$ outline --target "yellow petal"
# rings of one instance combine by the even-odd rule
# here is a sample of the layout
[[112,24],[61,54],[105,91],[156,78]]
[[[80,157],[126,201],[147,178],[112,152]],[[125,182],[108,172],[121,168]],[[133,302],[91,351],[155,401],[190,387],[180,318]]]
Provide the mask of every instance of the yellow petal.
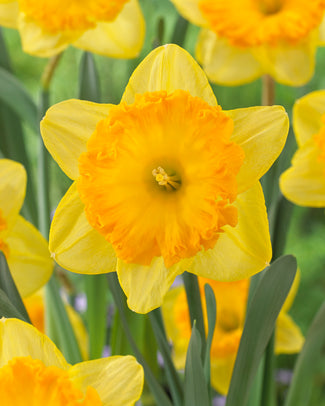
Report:
[[41,122],[41,133],[46,147],[64,172],[72,179],[76,179],[79,175],[78,166],[78,159],[81,153],[86,151],[86,145],[89,138],[95,130],[97,122],[107,116],[111,105],[107,104],[99,104],[86,101],[76,100],[72,99],[56,104],[49,109]]
[[84,391],[90,386],[96,389],[104,406],[132,406],[140,398],[142,390],[144,377],[142,368],[132,356],[115,356],[81,363],[72,366],[69,370],[69,376],[74,383]]
[[272,255],[267,216],[262,188],[258,182],[254,186],[238,196],[235,203],[238,210],[238,223],[236,227],[227,226],[224,228],[225,232],[221,235],[214,248],[197,254],[189,271],[201,276],[222,281],[229,281],[245,279],[262,270],[268,265]]
[[1,1],[3,2],[0,2],[0,25],[5,27],[12,28],[17,28],[18,26],[18,22],[19,10],[18,1],[5,2]]
[[308,82],[311,78],[314,72],[316,47],[316,40],[311,36],[295,45],[287,44],[266,47],[259,47],[255,54],[256,58],[259,59],[266,72],[270,74],[278,82],[286,85],[295,86],[300,86]]
[[227,357],[220,357],[216,358],[212,357],[211,360],[211,383],[212,387],[222,395],[226,395],[228,391],[231,379],[232,373],[236,357],[236,353]]
[[237,178],[239,192],[246,190],[258,181],[271,166],[282,151],[287,137],[289,126],[289,122],[288,117],[283,107],[279,106],[255,107],[232,110],[226,113],[234,120],[234,131],[231,139],[241,146],[245,153],[245,159]]
[[177,89],[187,90],[194,96],[200,97],[211,105],[216,105],[217,101],[205,75],[201,68],[188,52],[176,45],[172,44],[159,47],[152,51],[140,64],[133,73],[122,97],[122,100],[129,104],[133,103],[135,98],[135,94],[154,91],[165,90],[169,93]]
[[290,354],[291,353],[296,353],[300,351],[304,343],[304,338],[298,326],[294,322],[291,317],[283,312],[280,312],[276,323],[275,344],[275,351],[277,354],[282,353]]
[[296,101],[293,108],[293,125],[297,141],[300,146],[311,139],[314,134],[318,133],[323,124],[321,117],[325,112],[325,90],[320,90],[312,92]]
[[320,23],[319,30],[319,45],[324,46],[325,44],[325,15],[324,17],[321,24]]
[[21,164],[11,160],[5,159],[0,159],[0,209],[5,220],[9,231],[15,222],[24,200],[26,188],[26,172],[24,168]]
[[196,57],[198,61],[202,66],[208,77],[212,82],[227,85],[237,85],[250,82],[261,76],[263,72],[261,64],[253,55],[249,49],[243,49],[234,47],[228,44],[227,40],[217,37],[215,33],[208,29],[204,29],[200,31],[196,48]]
[[138,313],[146,313],[160,306],[166,293],[172,284],[176,276],[184,272],[188,267],[190,260],[182,260],[168,269],[166,268],[162,257],[154,258],[150,266],[145,266],[125,263],[124,261],[118,259],[117,267],[117,271],[120,283],[123,290],[127,297],[127,301],[129,308]]
[[53,271],[53,262],[50,256],[47,242],[37,229],[23,218],[20,215],[6,240],[9,247],[9,251],[8,264],[13,276],[15,282],[20,293],[24,297],[33,293],[47,283]]
[[202,14],[199,7],[200,0],[171,0],[181,15],[183,16],[194,24],[200,26],[207,26],[208,24],[206,20]]
[[132,0],[126,4],[121,12],[113,22],[109,23],[98,23],[96,28],[85,32],[73,45],[85,50],[110,57],[117,58],[133,58],[137,56],[141,50],[143,44],[145,31],[145,25],[141,10],[137,0]]
[[73,272],[89,274],[94,274],[110,272],[115,270],[116,262],[115,252],[110,244],[96,230],[91,227],[86,218],[84,211],[84,206],[79,197],[75,184],[74,182],[61,201],[55,212],[50,231],[50,251],[56,262],[66,269]]
[[280,189],[286,198],[298,205],[314,207],[325,207],[325,187],[324,164],[319,161],[319,151],[314,141],[311,140],[300,147],[293,157],[292,166],[281,175],[280,180]]
[[281,311],[286,312],[290,309],[296,296],[298,289],[300,281],[300,269],[298,268],[292,285],[289,292],[287,297],[282,307]]
[[2,318],[0,321],[0,367],[1,367],[7,364],[9,360],[15,357],[25,357],[29,356],[35,359],[39,359],[47,366],[56,366],[63,369],[67,369],[68,365],[63,356],[52,341],[45,335],[41,333],[34,327],[29,324],[17,319],[8,319]]

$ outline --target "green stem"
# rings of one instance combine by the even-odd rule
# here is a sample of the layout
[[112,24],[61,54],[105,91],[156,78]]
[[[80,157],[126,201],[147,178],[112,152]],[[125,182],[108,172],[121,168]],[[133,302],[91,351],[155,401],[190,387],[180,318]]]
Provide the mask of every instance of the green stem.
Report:
[[161,354],[164,360],[165,368],[166,375],[170,390],[173,401],[174,406],[183,406],[183,391],[182,384],[171,357],[170,348],[167,339],[160,310],[161,309],[155,309],[149,313],[149,317],[156,339]]
[[189,23],[188,22],[188,21],[181,16],[179,16],[176,22],[173,34],[170,42],[178,45],[182,47],[185,41],[185,39]]
[[205,354],[206,350],[206,338],[202,307],[200,291],[197,276],[187,272],[183,272],[183,279],[186,292],[187,299],[189,310],[191,323],[192,327],[195,320],[196,322],[196,326],[200,334],[202,347],[201,352],[202,359],[202,363],[204,363]]
[[271,337],[267,345],[265,352],[265,359],[264,357],[265,364],[263,378],[263,389],[261,395],[261,399],[260,406],[275,406],[275,385],[274,376],[275,364],[274,349],[274,345],[275,333],[273,332]]
[[122,291],[118,281],[115,271],[107,274],[110,289],[116,306],[119,312],[120,318],[125,334],[136,357],[138,361],[142,366],[144,370],[146,381],[154,397],[158,406],[172,406],[170,400],[154,376],[151,370],[137,346],[134,340],[131,332],[128,325],[126,316],[126,312],[129,311],[126,302],[125,297]]

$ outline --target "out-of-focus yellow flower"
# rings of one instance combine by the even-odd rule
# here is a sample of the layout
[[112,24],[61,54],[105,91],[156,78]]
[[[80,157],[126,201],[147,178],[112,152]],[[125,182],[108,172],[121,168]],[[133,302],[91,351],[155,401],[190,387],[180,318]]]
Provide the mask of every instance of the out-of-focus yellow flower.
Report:
[[67,363],[63,356],[51,340],[32,326],[20,320],[3,318],[0,322],[0,381],[1,401],[2,405],[19,406],[23,405],[46,406],[131,406],[138,400],[141,394],[143,385],[143,369],[132,356],[117,356],[79,363],[72,366]]
[[[43,290],[40,290],[24,299],[24,304],[29,316],[32,323],[40,332],[45,333],[45,313],[44,294]],[[65,302],[65,306],[69,319],[74,331],[82,356],[83,360],[88,360],[88,350],[89,340],[87,331],[81,318],[79,314],[74,310],[72,306]]]
[[47,243],[38,230],[23,218],[19,214],[25,196],[26,186],[26,172],[22,165],[16,162],[5,159],[0,159],[0,250],[2,250],[5,256],[13,278],[16,284],[20,294],[24,297],[33,293],[46,283],[50,277],[53,269],[53,262],[50,255]]
[[131,58],[136,57],[142,48],[144,37],[144,21],[138,0],[71,0],[67,2],[63,0],[0,0],[0,25],[18,29],[20,33],[24,51],[31,54],[42,57],[50,57],[62,51],[70,44],[84,50],[116,58]]
[[316,207],[325,207],[325,90],[313,92],[296,101],[293,110],[293,125],[298,146],[298,148],[292,160],[292,166],[281,175],[280,180],[280,187],[282,192],[287,199],[298,205]]
[[[225,395],[228,390],[232,373],[244,325],[249,284],[249,279],[233,282],[218,282],[199,277],[199,284],[203,303],[205,303],[204,286],[208,282],[213,289],[217,303],[217,315],[216,326],[211,348],[211,384],[220,393]],[[166,296],[162,308],[167,334],[173,343],[173,353],[175,364],[178,369],[184,369],[187,349],[191,334],[190,318],[184,286],[180,286],[169,291]],[[299,328],[287,313],[293,301],[299,282],[299,275],[295,281],[279,315],[276,326],[276,336],[275,353],[295,353],[301,350],[304,340]],[[205,320],[207,318],[205,304],[203,308]]]
[[267,171],[283,148],[288,129],[287,115],[281,106],[260,107],[223,111],[217,102],[204,73],[188,53],[174,44],[156,48],[132,74],[119,106],[98,104],[77,100],[69,100],[51,107],[41,123],[41,131],[46,146],[65,173],[75,181],[61,201],[55,213],[50,233],[50,250],[58,263],[70,271],[82,273],[99,273],[117,271],[121,285],[128,298],[128,306],[135,311],[145,313],[161,305],[162,299],[176,276],[186,270],[199,275],[222,280],[238,280],[260,271],[267,265],[271,257],[271,247],[264,198],[258,179]]
[[230,85],[236,85],[252,81],[264,74],[269,74],[277,81],[284,84],[298,86],[307,82],[312,77],[314,70],[316,46],[325,45],[325,22],[324,18],[325,0],[315,0],[307,3],[302,0],[233,0],[229,1],[219,0],[171,0],[183,16],[193,23],[203,28],[199,35],[196,51],[196,57],[203,67],[211,81],[221,84]]

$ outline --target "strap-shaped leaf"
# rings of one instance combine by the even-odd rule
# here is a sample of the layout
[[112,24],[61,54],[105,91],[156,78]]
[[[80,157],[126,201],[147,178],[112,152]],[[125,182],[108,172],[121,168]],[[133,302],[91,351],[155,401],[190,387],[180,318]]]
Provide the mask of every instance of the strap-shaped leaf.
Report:
[[80,74],[79,81],[80,85],[79,90],[79,99],[86,100],[99,103],[101,98],[100,93],[100,84],[99,77],[94,58],[93,54],[89,52],[84,52],[81,59],[80,68]]
[[210,382],[210,353],[212,342],[214,332],[215,328],[217,314],[216,311],[216,301],[214,293],[210,285],[206,283],[204,287],[205,292],[206,306],[207,310],[208,324],[208,333],[206,343],[206,349],[204,363],[204,370],[206,381],[209,386]]
[[[16,286],[14,281],[12,277],[4,254],[0,250],[0,288],[2,292],[1,296],[0,309],[0,316],[9,317],[16,317],[21,319],[30,323],[29,317]],[[17,314],[15,315],[9,315],[14,312],[14,308]]]
[[293,378],[289,389],[285,404],[285,406],[303,406],[308,405],[313,386],[312,383],[313,375],[325,343],[325,300],[313,320],[313,321],[308,331],[304,346],[297,360],[294,370]]
[[206,380],[205,379],[203,367],[201,359],[201,340],[200,335],[194,323],[187,353],[185,369],[184,396],[184,405],[189,406],[210,406],[209,394]]
[[276,320],[294,279],[297,266],[295,258],[288,255],[280,258],[273,263],[269,268],[264,271],[264,274],[260,280],[250,303],[247,313],[246,320],[240,344],[227,399],[226,406],[245,406],[253,379],[256,373],[261,359],[274,328]]

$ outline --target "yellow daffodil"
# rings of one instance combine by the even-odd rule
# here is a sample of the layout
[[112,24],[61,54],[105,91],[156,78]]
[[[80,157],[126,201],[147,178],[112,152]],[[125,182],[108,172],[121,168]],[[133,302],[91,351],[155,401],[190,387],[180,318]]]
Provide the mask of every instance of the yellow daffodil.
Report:
[[316,0],[308,2],[301,0],[233,0],[229,1],[219,0],[171,0],[182,15],[194,24],[202,27],[197,43],[196,56],[206,72],[210,80],[219,84],[236,85],[252,81],[264,74],[269,74],[277,81],[284,84],[298,86],[307,82],[313,76],[317,45],[325,45],[325,22],[324,18],[325,6],[325,0]]
[[20,406],[26,405],[41,406],[126,406],[134,405],[141,395],[143,383],[143,369],[132,356],[117,356],[79,363],[72,366],[67,363],[63,356],[51,340],[31,325],[16,319],[4,319],[0,319],[0,383],[1,405]]
[[144,38],[144,21],[138,0],[71,0],[67,2],[63,0],[0,0],[0,25],[11,28],[17,28],[20,33],[24,51],[31,54],[42,57],[49,57],[59,53],[70,44],[81,49],[116,58],[135,58],[141,50]]
[[153,50],[132,74],[119,105],[98,104],[77,100],[69,100],[51,107],[41,123],[41,131],[46,146],[63,170],[74,182],[57,207],[50,231],[50,251],[57,262],[70,271],[82,273],[99,273],[117,271],[120,283],[128,299],[128,306],[136,312],[145,313],[161,305],[163,298],[176,276],[186,270],[195,274],[221,280],[238,280],[260,271],[267,265],[272,256],[264,198],[258,179],[267,171],[283,148],[288,129],[287,115],[281,106],[259,107],[225,111],[219,106],[203,71],[187,52],[175,45],[167,45]]
[[[45,333],[45,312],[44,293],[42,289],[24,299],[24,304],[30,318],[31,322],[40,332]],[[84,324],[79,314],[75,311],[73,307],[67,303],[65,303],[65,308],[67,312],[68,317],[73,328],[82,356],[83,360],[88,359],[88,342],[89,344],[88,334]]]
[[26,185],[26,172],[22,165],[16,162],[5,159],[0,159],[0,250],[4,253],[14,280],[20,293],[24,297],[30,295],[46,283],[51,275],[53,267],[53,262],[50,255],[47,243],[38,230],[23,218],[19,214],[25,195]]
[[282,192],[287,199],[298,205],[316,207],[325,207],[325,90],[313,92],[303,97],[296,102],[293,109],[293,125],[298,146],[298,149],[292,160],[292,166],[280,176],[280,187]]
[[[233,282],[218,282],[199,277],[199,284],[201,292],[202,303],[205,303],[204,294],[204,284],[209,283],[213,290],[217,301],[217,313],[216,326],[211,348],[211,384],[220,393],[224,395],[227,393],[244,325],[249,284],[249,279]],[[178,369],[184,369],[187,349],[191,333],[191,325],[184,286],[172,289],[167,294],[162,308],[167,334],[173,343],[173,352],[175,364]],[[299,328],[287,313],[293,301],[299,282],[297,277],[277,320],[275,353],[295,353],[300,351],[304,340]],[[203,306],[204,314],[206,320],[206,307]]]

